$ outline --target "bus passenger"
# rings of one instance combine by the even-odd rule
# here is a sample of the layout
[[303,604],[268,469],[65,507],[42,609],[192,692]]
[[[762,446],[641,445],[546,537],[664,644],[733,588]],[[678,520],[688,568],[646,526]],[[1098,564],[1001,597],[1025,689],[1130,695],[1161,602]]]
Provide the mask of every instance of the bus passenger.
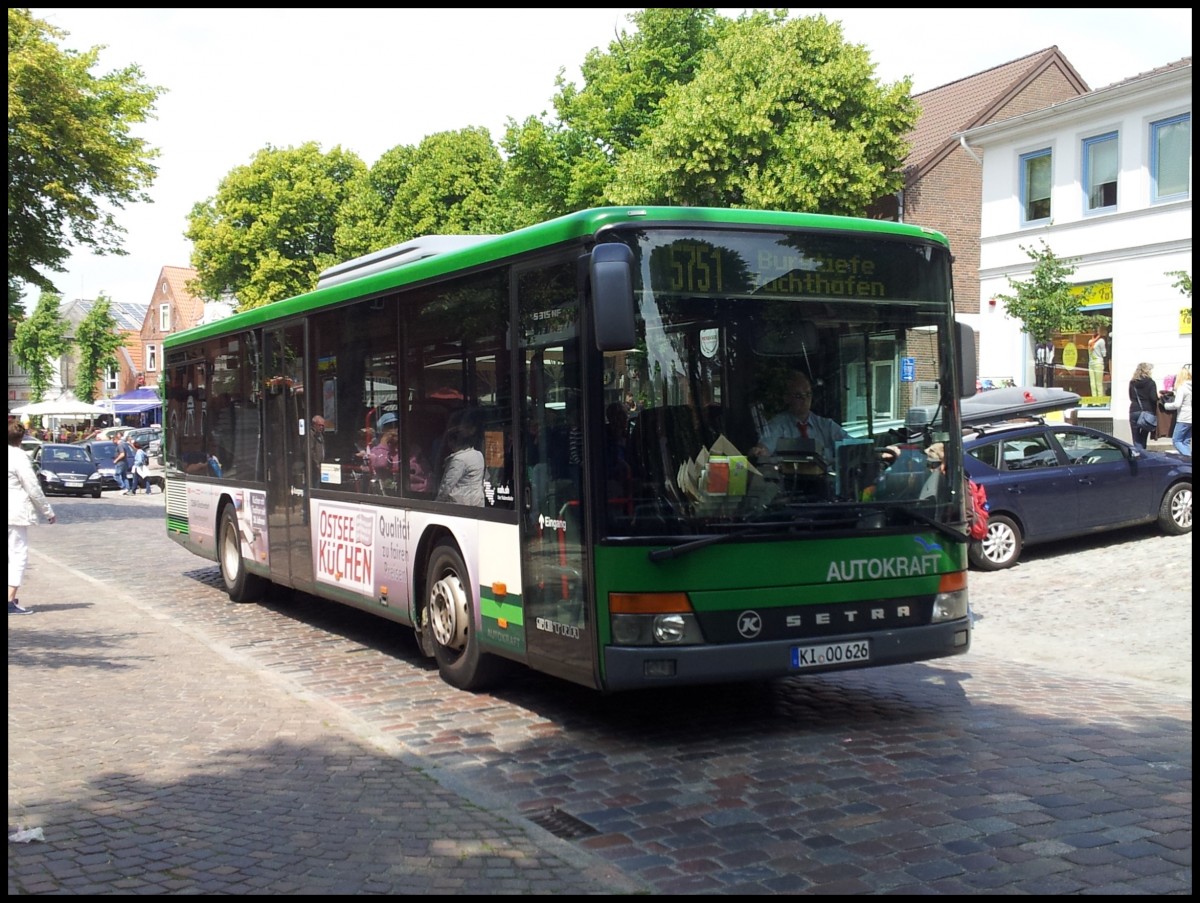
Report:
[[484,506],[483,479],[485,464],[482,452],[475,447],[478,441],[478,424],[474,411],[466,410],[454,413],[445,439],[450,452],[444,462],[442,478],[438,489],[437,500],[455,502],[459,504],[478,506]]

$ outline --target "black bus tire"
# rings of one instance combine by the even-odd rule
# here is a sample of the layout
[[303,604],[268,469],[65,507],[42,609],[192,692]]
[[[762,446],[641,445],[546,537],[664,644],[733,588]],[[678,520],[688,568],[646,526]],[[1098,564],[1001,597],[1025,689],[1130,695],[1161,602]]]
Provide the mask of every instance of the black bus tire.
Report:
[[270,582],[261,576],[249,574],[241,552],[240,530],[235,509],[232,504],[226,504],[222,510],[218,534],[217,556],[224,585],[231,602],[249,602],[261,599]]
[[478,691],[491,686],[501,675],[503,661],[481,651],[474,621],[476,603],[472,593],[467,569],[456,547],[449,543],[441,543],[434,549],[429,561],[426,582],[426,608],[424,614],[433,638],[434,654],[442,678],[450,685],[463,690]]

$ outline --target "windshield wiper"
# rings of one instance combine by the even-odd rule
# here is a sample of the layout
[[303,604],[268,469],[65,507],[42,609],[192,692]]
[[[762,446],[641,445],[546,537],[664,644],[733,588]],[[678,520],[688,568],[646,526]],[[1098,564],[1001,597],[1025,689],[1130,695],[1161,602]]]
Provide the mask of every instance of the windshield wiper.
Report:
[[648,552],[648,560],[653,563],[677,558],[704,547],[724,542],[736,537],[746,536],[761,528],[760,524],[727,533],[709,535],[664,549],[655,549]]

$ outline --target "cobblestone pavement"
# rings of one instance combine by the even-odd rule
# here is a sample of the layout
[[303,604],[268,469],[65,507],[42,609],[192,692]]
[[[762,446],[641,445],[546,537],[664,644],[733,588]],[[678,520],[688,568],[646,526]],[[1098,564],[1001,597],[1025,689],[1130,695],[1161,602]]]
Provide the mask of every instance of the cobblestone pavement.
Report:
[[307,596],[278,593],[258,606],[228,603],[215,566],[187,553],[164,537],[162,496],[56,501],[60,524],[32,528],[33,557],[21,598],[36,615],[9,618],[9,829],[41,827],[45,842],[9,843],[9,893],[1106,893],[1191,893],[1191,541],[1142,528],[1028,551],[1017,569],[971,577],[976,630],[970,654],[939,662],[708,689],[605,695],[525,672],[494,694],[468,694],[449,688],[396,626]]

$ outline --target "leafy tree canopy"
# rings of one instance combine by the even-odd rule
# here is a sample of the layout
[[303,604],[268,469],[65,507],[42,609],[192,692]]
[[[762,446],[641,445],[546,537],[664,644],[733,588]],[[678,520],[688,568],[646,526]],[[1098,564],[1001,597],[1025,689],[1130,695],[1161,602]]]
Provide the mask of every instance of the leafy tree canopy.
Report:
[[909,149],[904,138],[915,126],[918,114],[907,79],[888,86],[877,83],[867,49],[844,42],[840,24],[815,16],[779,22],[777,15],[758,12],[725,26],[715,46],[705,53],[695,77],[668,90],[660,105],[658,122],[635,149],[622,156],[606,193],[613,202],[757,207],[855,215],[879,197],[897,190],[902,184],[902,162]]
[[351,188],[349,204],[343,209],[337,234],[340,259],[347,259],[424,235],[443,234],[484,234],[497,230],[497,197],[504,163],[486,127],[474,127],[429,135],[415,148],[404,146],[393,147]]
[[556,81],[558,92],[552,100],[558,119],[530,117],[520,123],[510,120],[502,143],[507,159],[501,202],[507,203],[512,228],[608,202],[605,188],[615,177],[614,167],[620,155],[638,146],[659,120],[659,105],[670,88],[693,80],[703,52],[712,46],[727,22],[711,8],[683,9],[647,8],[628,16],[637,27],[636,33],[620,32],[605,50],[590,50],[581,66],[582,88],[564,78],[561,71]]
[[32,401],[43,401],[52,380],[56,363],[70,346],[68,323],[61,317],[61,297],[53,292],[43,291],[32,315],[18,324],[10,347],[12,355],[25,371],[30,381]]
[[142,71],[135,65],[100,74],[93,74],[102,46],[79,52],[61,47],[58,42],[69,34],[33,17],[28,8],[8,9],[8,284],[10,324],[24,316],[19,302],[23,283],[54,291],[49,273],[62,272],[73,246],[89,246],[96,254],[125,254],[121,244],[125,233],[114,215],[128,203],[151,200],[146,192],[158,172],[153,163],[160,152],[130,133],[133,127],[152,118],[155,103],[164,89],[144,84]]
[[1078,332],[1085,323],[1077,297],[1071,293],[1070,277],[1076,270],[1077,259],[1059,260],[1043,238],[1040,248],[1020,246],[1033,263],[1030,277],[1026,280],[1006,279],[1015,294],[998,294],[1008,315],[1022,322],[1024,330],[1036,344],[1049,341],[1055,333]]
[[192,263],[198,273],[196,289],[201,296],[216,298],[232,290],[238,297],[239,309],[248,309],[313,290],[320,271],[341,260],[335,252],[334,238],[339,210],[350,195],[350,185],[366,173],[365,164],[353,153],[337,147],[324,154],[313,141],[294,148],[276,149],[269,146],[256,154],[249,165],[235,168],[221,182],[215,197],[193,206],[185,234],[194,244]]

